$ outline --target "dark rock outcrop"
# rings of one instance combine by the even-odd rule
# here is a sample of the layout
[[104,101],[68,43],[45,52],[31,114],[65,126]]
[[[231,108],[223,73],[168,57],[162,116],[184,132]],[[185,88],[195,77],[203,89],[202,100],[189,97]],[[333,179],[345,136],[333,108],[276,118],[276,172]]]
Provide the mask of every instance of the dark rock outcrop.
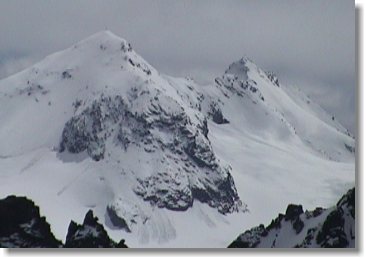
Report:
[[296,233],[297,234],[301,232],[304,226],[304,223],[300,217],[300,215],[304,213],[301,205],[289,204],[286,210],[285,217],[285,221],[291,221],[292,226]]
[[320,231],[316,237],[316,241],[321,247],[325,247],[327,248],[331,247],[340,248],[347,247],[348,243],[347,237],[344,231],[344,220],[343,215],[341,211],[337,209],[331,212],[327,217],[322,226]]
[[275,86],[279,87],[280,85],[279,81],[275,73],[271,72],[266,72],[266,74],[268,78]]
[[223,115],[222,111],[218,104],[216,102],[212,102],[210,105],[210,110],[208,111],[208,115],[212,120],[214,122],[217,124],[228,124],[229,122]]
[[0,200],[0,247],[7,248],[31,248],[38,247],[47,248],[53,248],[62,247],[62,243],[54,237],[49,225],[44,217],[40,216],[39,207],[34,204],[34,202],[24,197],[9,196],[4,199]]
[[286,210],[285,216],[285,220],[289,220],[293,221],[297,219],[303,212],[303,209],[301,205],[289,204]]
[[[321,229],[316,237],[316,241],[321,247],[330,248],[343,248],[349,246],[349,240],[346,233],[346,229],[349,228],[346,222],[350,220],[354,222],[355,216],[355,187],[354,189],[349,190],[347,194],[342,197],[338,202],[336,208],[328,215],[321,228]],[[351,237],[354,236],[354,232],[352,232]]]
[[302,230],[304,227],[304,222],[299,218],[301,217],[297,217],[295,220],[295,221],[292,222],[293,229],[295,230],[296,234],[299,234]]
[[64,248],[116,248],[114,247],[123,248],[127,248],[127,247],[122,239],[118,244],[111,239],[110,239],[106,231],[103,226],[98,222],[98,218],[94,217],[93,213],[90,209],[85,216],[82,226],[72,221],[69,226],[65,244]]

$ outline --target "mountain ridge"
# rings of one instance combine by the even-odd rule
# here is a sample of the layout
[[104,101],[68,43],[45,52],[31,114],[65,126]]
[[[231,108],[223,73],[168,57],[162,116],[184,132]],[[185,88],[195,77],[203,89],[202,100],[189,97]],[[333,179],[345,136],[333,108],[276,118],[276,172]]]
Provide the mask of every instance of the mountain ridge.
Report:
[[289,204],[285,214],[279,214],[277,218],[273,219],[270,224],[266,227],[262,224],[259,226],[246,231],[230,244],[228,248],[355,248],[356,237],[355,224],[356,217],[355,194],[355,188],[352,188],[340,198],[336,205],[327,209],[319,207],[312,211],[304,211],[301,205]]

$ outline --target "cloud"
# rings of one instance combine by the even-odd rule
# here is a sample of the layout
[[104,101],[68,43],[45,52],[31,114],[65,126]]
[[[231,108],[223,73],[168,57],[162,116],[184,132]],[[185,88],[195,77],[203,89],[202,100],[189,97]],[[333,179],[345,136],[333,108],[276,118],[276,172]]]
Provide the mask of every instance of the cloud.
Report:
[[[145,1],[141,0],[76,0],[72,1],[38,0],[13,0],[0,2],[0,30],[2,34],[0,44],[0,53],[23,53],[20,59],[30,57],[34,60],[68,46],[96,32],[107,28],[131,42],[136,51],[159,70],[168,74],[182,76],[193,76],[200,81],[207,82],[222,74],[228,65],[245,54],[266,70],[272,70],[278,73],[280,77],[303,80],[307,78],[309,83],[304,83],[303,90],[320,97],[326,89],[329,96],[341,95],[354,102],[355,68],[355,13],[353,1],[335,0],[278,0],[274,1],[260,0],[227,0],[223,1],[209,0],[190,0],[182,1],[160,0]],[[348,104],[342,102],[337,104],[347,110],[349,114],[335,113],[348,129],[355,125],[355,120],[348,119],[353,112]],[[2,66],[3,74],[17,70]],[[318,94],[312,85],[321,85]],[[333,113],[340,111],[329,106]],[[319,98],[323,105],[328,105]]]

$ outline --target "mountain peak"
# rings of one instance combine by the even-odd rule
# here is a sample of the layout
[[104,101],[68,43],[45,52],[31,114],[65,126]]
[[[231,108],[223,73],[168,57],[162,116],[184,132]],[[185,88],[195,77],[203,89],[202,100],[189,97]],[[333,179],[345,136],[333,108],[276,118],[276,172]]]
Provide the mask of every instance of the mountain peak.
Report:
[[240,60],[237,62],[246,63],[253,63],[253,62],[248,56],[244,55],[245,56],[242,56]]
[[97,40],[95,41],[104,40],[112,40],[125,41],[124,39],[118,36],[112,32],[108,30],[103,30],[89,36],[85,39],[82,41],[86,40],[84,41]]
[[78,42],[75,46],[75,47],[79,48],[90,47],[94,48],[96,46],[100,48],[102,50],[111,49],[118,49],[131,51],[132,49],[131,44],[126,40],[116,35],[110,31],[108,30],[103,30],[92,35]]
[[230,74],[235,76],[244,81],[248,79],[248,75],[247,74],[250,69],[250,67],[254,65],[253,61],[247,57],[245,56],[242,57],[242,58],[237,61],[233,62],[228,68],[225,72],[225,74]]

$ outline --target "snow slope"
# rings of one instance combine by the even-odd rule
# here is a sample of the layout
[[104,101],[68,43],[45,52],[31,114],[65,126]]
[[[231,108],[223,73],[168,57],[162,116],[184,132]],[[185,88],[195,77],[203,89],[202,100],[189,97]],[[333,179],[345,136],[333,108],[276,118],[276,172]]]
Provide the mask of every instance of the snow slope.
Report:
[[354,155],[355,140],[339,123],[299,91],[281,84],[273,74],[265,73],[247,58],[234,62],[221,77],[216,78],[212,85],[202,86],[189,79],[175,78],[161,74],[136,53],[129,43],[108,31],[102,31],[67,49],[49,56],[39,63],[19,73],[0,81],[0,198],[12,194],[26,195],[37,203],[51,225],[52,230],[59,239],[65,239],[65,230],[70,220],[81,221],[86,211],[92,208],[97,217],[102,218],[109,234],[116,239],[124,238],[130,247],[225,247],[241,232],[237,225],[247,228],[268,220],[285,208],[288,203],[302,203],[307,209],[330,205],[347,189],[354,185],[355,176]]

